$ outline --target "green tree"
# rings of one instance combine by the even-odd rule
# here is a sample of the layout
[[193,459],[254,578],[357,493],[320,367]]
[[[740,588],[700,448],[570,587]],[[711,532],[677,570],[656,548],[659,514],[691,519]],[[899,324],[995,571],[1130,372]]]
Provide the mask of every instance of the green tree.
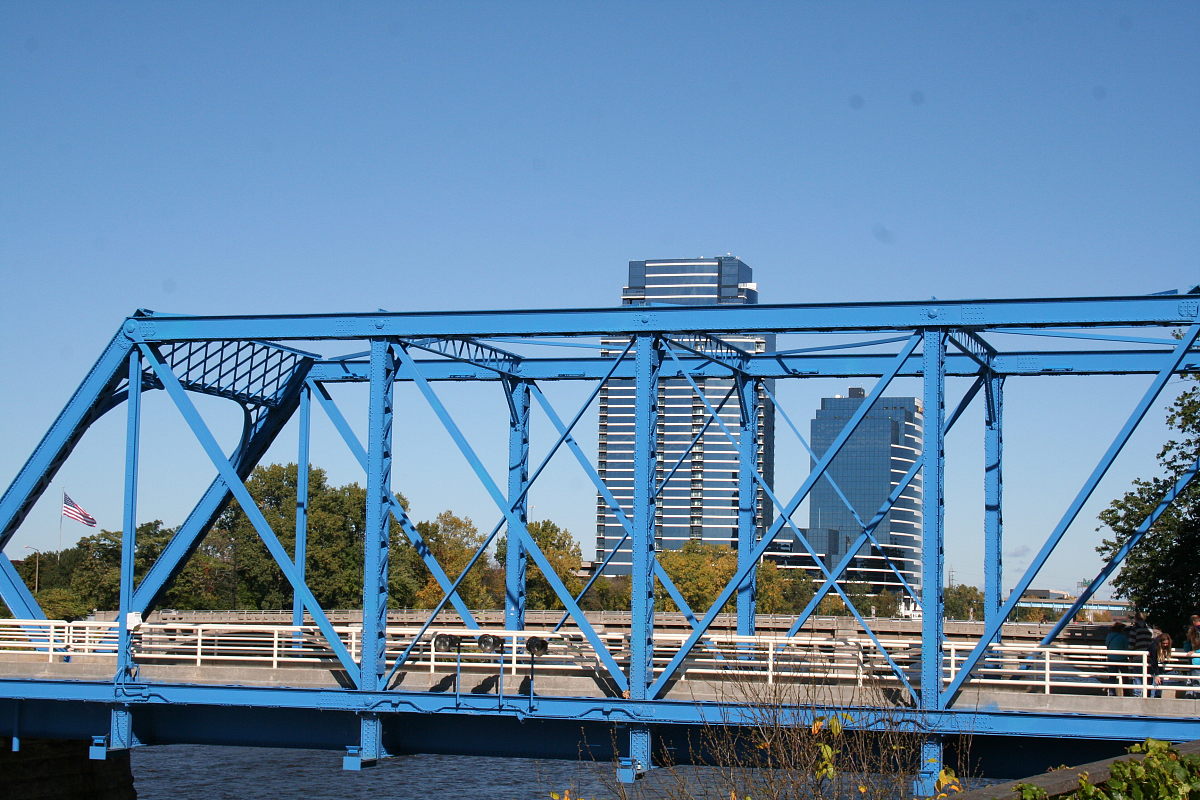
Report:
[[[1130,552],[1112,583],[1116,595],[1129,599],[1146,611],[1150,620],[1172,634],[1177,634],[1200,605],[1200,571],[1196,566],[1200,540],[1200,485],[1194,480]],[[1161,448],[1158,458],[1163,474],[1157,477],[1135,480],[1132,489],[1111,503],[1098,517],[1111,532],[1113,537],[1104,540],[1096,550],[1108,560],[1123,546],[1168,490],[1200,454],[1200,390],[1192,387],[1176,398],[1168,414],[1167,423],[1176,435]]]
[[[484,538],[470,518],[459,517],[448,510],[440,513],[435,520],[418,522],[417,526],[430,550],[452,582],[459,576],[476,550],[482,545]],[[502,597],[497,592],[496,570],[485,553],[460,584],[458,591],[464,602],[473,609],[498,608]],[[432,609],[441,599],[445,592],[420,561],[415,551],[410,548],[403,557],[415,575],[423,575],[423,581],[414,596],[414,606]]]
[[978,587],[961,584],[957,584],[944,589],[944,616],[949,619],[967,620],[972,619],[983,620],[983,593]]
[[[363,550],[366,525],[366,491],[356,483],[331,487],[323,469],[310,469],[307,523],[306,582],[322,608],[356,608],[361,605]],[[241,507],[234,501],[223,513],[200,547],[203,569],[192,576],[199,596],[209,598],[215,595],[209,608],[283,608],[291,606],[293,589]],[[255,468],[246,484],[260,510],[290,558],[294,556],[295,522],[298,472],[296,464],[274,464]],[[389,602],[392,607],[413,605],[421,582],[409,556],[412,549],[397,522],[390,521]],[[406,502],[401,495],[396,495],[402,506]]]
[[[658,553],[658,560],[690,607],[695,610],[709,609],[719,593],[733,577],[737,564],[737,553],[728,547],[691,540],[680,549]],[[665,590],[659,587],[657,606],[660,610],[678,610]],[[723,611],[733,611],[733,600],[725,604]]]
[[[569,531],[548,520],[529,522],[527,527],[531,535],[572,596],[576,596],[583,586],[583,581],[575,574],[582,562],[582,552],[579,544]],[[540,569],[530,560],[527,567],[526,590],[527,607],[533,609],[560,609],[564,607]],[[507,555],[508,542],[506,536],[497,541],[496,558],[502,571]]]

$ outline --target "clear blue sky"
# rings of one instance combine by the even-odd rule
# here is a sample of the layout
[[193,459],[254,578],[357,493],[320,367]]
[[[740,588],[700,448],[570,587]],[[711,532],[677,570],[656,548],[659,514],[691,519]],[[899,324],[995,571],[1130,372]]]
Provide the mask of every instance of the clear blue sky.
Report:
[[[0,483],[7,484],[122,318],[136,308],[195,313],[562,307],[616,304],[629,259],[734,253],[754,267],[764,303],[1146,293],[1200,283],[1200,5],[1193,3],[448,3],[61,4],[0,2],[0,310],[4,319]],[[1013,390],[1011,564],[1054,521],[1144,384],[1099,380]],[[112,529],[120,523],[120,420],[105,420],[56,481]],[[143,514],[177,524],[209,472],[197,454],[166,433],[147,442],[172,456],[149,456]],[[396,479],[423,517],[450,506],[489,526],[494,516],[483,497],[409,466]],[[592,501],[580,478],[539,503],[590,543]],[[1070,587],[1089,568],[1092,509],[1067,555],[1040,584]],[[8,550],[57,546],[57,508],[44,501]],[[1104,489],[1111,495],[1152,464],[1161,413],[1141,439]],[[960,581],[980,580],[974,533],[955,531],[949,558]],[[975,479],[951,477],[951,506],[973,504]],[[327,464],[338,481],[357,477],[331,446]],[[152,402],[148,424],[178,425]],[[812,406],[789,409],[804,424]]]

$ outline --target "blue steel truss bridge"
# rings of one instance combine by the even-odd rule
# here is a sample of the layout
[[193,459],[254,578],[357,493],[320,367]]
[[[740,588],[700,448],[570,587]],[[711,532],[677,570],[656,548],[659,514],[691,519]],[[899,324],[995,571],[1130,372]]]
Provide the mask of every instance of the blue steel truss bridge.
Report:
[[[90,740],[92,757],[143,745],[186,742],[334,748],[349,769],[407,751],[576,756],[581,737],[610,750],[626,780],[652,769],[654,745],[701,725],[752,723],[764,687],[778,687],[796,725],[837,708],[851,728],[900,727],[919,735],[918,788],[928,790],[952,737],[971,734],[979,750],[1057,737],[1100,743],[1200,739],[1197,704],[1182,686],[1169,698],[1135,697],[1146,668],[1133,652],[1119,678],[1129,697],[1106,696],[1115,679],[1102,650],[1058,640],[1065,627],[1197,473],[1192,464],[1062,618],[1035,640],[1012,636],[1010,616],[1168,382],[1200,368],[1200,295],[1170,293],[1150,296],[884,303],[206,317],[137,312],[125,320],[0,499],[0,546],[6,546],[91,424],[120,408],[126,416],[124,511],[119,611],[113,623],[49,621],[7,556],[0,554],[0,596],[16,618],[0,626],[0,733]],[[1028,567],[1015,577],[1002,575],[1005,383],[1066,375],[1129,375],[1146,387],[1077,491],[1063,499]],[[691,608],[656,557],[655,500],[672,470],[656,453],[659,382],[668,378],[690,382],[711,428],[737,442],[737,571],[710,608]],[[919,381],[924,417],[924,450],[839,559],[823,559],[794,521],[797,511],[871,408],[897,380]],[[398,384],[439,421],[461,457],[463,480],[475,481],[496,506],[496,523],[461,575],[448,575],[391,489]],[[528,531],[529,493],[552,465],[579,468],[622,525],[632,561],[632,599],[622,626],[609,625],[579,607],[596,579],[572,596]],[[295,593],[292,623],[151,621],[167,586],[231,500],[239,504]],[[326,416],[364,472],[367,497],[362,608],[351,621],[332,619],[306,583],[307,479],[312,416]],[[214,476],[161,555],[138,581],[133,574],[143,396],[163,391],[211,462]],[[966,635],[943,622],[946,435],[973,405],[981,407],[984,505],[978,536],[985,554],[985,620]],[[826,452],[804,454],[812,469],[789,485],[769,485],[758,469],[758,405],[767,397],[801,446],[808,447],[778,396],[785,381],[851,377],[871,388]],[[910,482],[923,483],[920,584],[892,570],[920,619],[902,626],[877,620],[856,606],[839,581]],[[621,507],[579,441],[581,422],[607,382],[618,379],[635,385],[633,504]],[[812,555],[820,588],[799,616],[763,627],[756,613],[756,569],[776,538],[789,536]],[[298,420],[298,489],[294,559],[247,490],[245,480],[292,419]],[[387,576],[393,523],[418,551],[444,594],[436,607],[421,616],[389,621]],[[508,444],[502,466],[492,469],[443,399],[449,383],[487,387]],[[503,616],[477,614],[462,601],[457,588],[502,531],[508,536]],[[199,394],[235,402],[244,422],[235,446],[221,443],[196,401]],[[544,574],[565,610],[550,617],[525,610],[525,572],[532,563]],[[364,442],[330,390],[343,382],[367,385]],[[832,593],[848,604],[854,628],[829,632],[812,624],[819,601]],[[727,341],[744,333],[773,334],[788,348],[753,354]],[[586,387],[579,406],[559,408],[544,387],[564,380]],[[543,459],[530,458],[533,409],[548,421]],[[729,380],[729,396],[716,405],[697,385],[706,376]],[[655,591],[671,596],[681,613],[666,627],[654,607]],[[765,530],[755,521],[760,491],[774,508]],[[741,410],[738,425],[718,411],[726,402]],[[737,611],[729,624],[714,625],[727,603]],[[967,389],[948,397],[948,377]]]

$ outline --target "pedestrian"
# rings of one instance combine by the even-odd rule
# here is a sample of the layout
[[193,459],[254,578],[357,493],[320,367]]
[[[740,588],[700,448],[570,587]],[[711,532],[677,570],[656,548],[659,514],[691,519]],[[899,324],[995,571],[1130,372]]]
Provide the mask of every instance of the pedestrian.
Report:
[[1145,664],[1146,670],[1140,683],[1144,683],[1148,688],[1150,675],[1148,667],[1152,657],[1152,650],[1154,646],[1154,635],[1147,622],[1144,612],[1137,610],[1134,615],[1133,621],[1127,632],[1130,650],[1135,651],[1140,655],[1129,657],[1131,672],[1142,673]]
[[1126,670],[1127,656],[1124,651],[1129,651],[1129,642],[1125,623],[1116,620],[1112,625],[1105,639],[1105,646],[1108,651],[1107,661],[1112,665],[1112,669],[1118,689],[1106,689],[1106,694],[1124,696],[1123,675]]
[[1197,685],[1197,674],[1200,669],[1200,615],[1192,615],[1191,619],[1186,631],[1183,646],[1180,651],[1190,657],[1191,668],[1188,672],[1187,685],[1192,686]]
[[[1169,634],[1161,632],[1154,637],[1151,647],[1149,669],[1153,687],[1160,687],[1164,681],[1163,675],[1167,664],[1171,657],[1173,646],[1173,642]],[[1154,688],[1147,695],[1157,698],[1163,696],[1160,688]]]

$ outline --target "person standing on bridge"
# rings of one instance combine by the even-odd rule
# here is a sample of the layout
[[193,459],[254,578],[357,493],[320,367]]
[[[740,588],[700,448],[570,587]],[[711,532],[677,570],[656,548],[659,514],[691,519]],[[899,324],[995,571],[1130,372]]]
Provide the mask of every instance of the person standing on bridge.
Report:
[[1109,652],[1107,659],[1112,665],[1112,670],[1115,676],[1116,689],[1105,690],[1108,695],[1124,696],[1124,688],[1123,675],[1126,671],[1127,657],[1123,651],[1128,651],[1130,646],[1125,624],[1117,620],[1112,625],[1105,639],[1105,647]]
[[1173,643],[1170,635],[1164,632],[1160,632],[1153,638],[1150,654],[1149,670],[1152,683],[1155,688],[1148,692],[1148,696],[1157,698],[1162,696],[1161,689],[1157,688],[1162,685],[1167,662],[1171,659]]
[[[1128,631],[1129,649],[1145,655],[1131,658],[1131,669],[1137,673],[1142,673],[1145,665],[1144,680],[1138,681],[1146,685],[1147,690],[1152,679],[1149,667],[1150,663],[1153,658],[1154,640],[1154,635],[1146,621],[1145,614],[1140,610],[1135,612],[1133,621]],[[1141,691],[1135,691],[1135,696],[1141,696]]]

